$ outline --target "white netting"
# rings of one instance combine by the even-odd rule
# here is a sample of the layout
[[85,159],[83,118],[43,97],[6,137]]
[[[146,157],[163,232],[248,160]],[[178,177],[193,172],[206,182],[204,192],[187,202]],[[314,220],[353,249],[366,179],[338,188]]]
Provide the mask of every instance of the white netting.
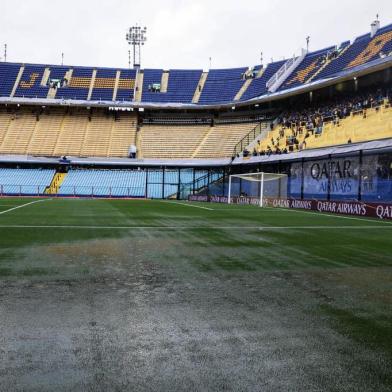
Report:
[[288,178],[286,174],[265,173],[251,173],[247,174],[241,174],[231,175],[229,181],[229,188],[228,201],[229,203],[242,204],[246,202],[246,204],[255,204],[263,206],[266,199],[287,199],[288,185]]

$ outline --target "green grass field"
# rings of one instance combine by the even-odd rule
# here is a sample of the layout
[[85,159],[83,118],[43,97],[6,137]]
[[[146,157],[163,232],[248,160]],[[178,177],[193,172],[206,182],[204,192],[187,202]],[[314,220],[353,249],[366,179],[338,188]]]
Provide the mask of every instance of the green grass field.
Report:
[[392,223],[298,211],[227,205],[138,200],[39,199],[1,198],[0,204],[0,390],[42,391],[60,390],[185,390],[348,391],[390,391],[392,387]]

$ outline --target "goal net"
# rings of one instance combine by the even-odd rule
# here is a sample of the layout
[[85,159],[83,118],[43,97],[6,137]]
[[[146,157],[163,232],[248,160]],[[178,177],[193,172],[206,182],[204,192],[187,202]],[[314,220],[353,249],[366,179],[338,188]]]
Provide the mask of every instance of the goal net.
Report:
[[288,176],[284,174],[266,173],[262,172],[260,173],[238,174],[230,175],[229,179],[228,194],[228,204],[254,204],[262,207],[267,204],[268,199],[287,199],[288,187]]

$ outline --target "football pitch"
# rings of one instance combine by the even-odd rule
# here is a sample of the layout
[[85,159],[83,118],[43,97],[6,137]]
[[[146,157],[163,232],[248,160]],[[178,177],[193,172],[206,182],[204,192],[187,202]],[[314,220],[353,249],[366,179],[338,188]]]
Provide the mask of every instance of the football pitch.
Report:
[[0,391],[183,391],[392,391],[392,222],[300,211],[217,204],[140,200],[0,198]]

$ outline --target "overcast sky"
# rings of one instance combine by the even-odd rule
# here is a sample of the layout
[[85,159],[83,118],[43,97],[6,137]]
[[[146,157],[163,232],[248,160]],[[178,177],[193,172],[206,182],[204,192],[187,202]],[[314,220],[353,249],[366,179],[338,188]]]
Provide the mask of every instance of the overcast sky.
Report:
[[86,0],[0,0],[0,32],[1,58],[4,43],[8,43],[8,61],[15,61],[55,64],[61,63],[61,52],[65,53],[65,64],[119,67],[128,67],[128,49],[125,36],[128,27],[137,23],[148,26],[148,41],[143,50],[142,68],[208,68],[210,56],[213,68],[219,68],[254,65],[260,63],[260,52],[264,52],[264,63],[288,57],[305,45],[305,36],[311,36],[310,49],[316,50],[348,40],[369,31],[371,23],[379,12],[382,25],[392,23],[392,0],[322,0],[267,0]]

